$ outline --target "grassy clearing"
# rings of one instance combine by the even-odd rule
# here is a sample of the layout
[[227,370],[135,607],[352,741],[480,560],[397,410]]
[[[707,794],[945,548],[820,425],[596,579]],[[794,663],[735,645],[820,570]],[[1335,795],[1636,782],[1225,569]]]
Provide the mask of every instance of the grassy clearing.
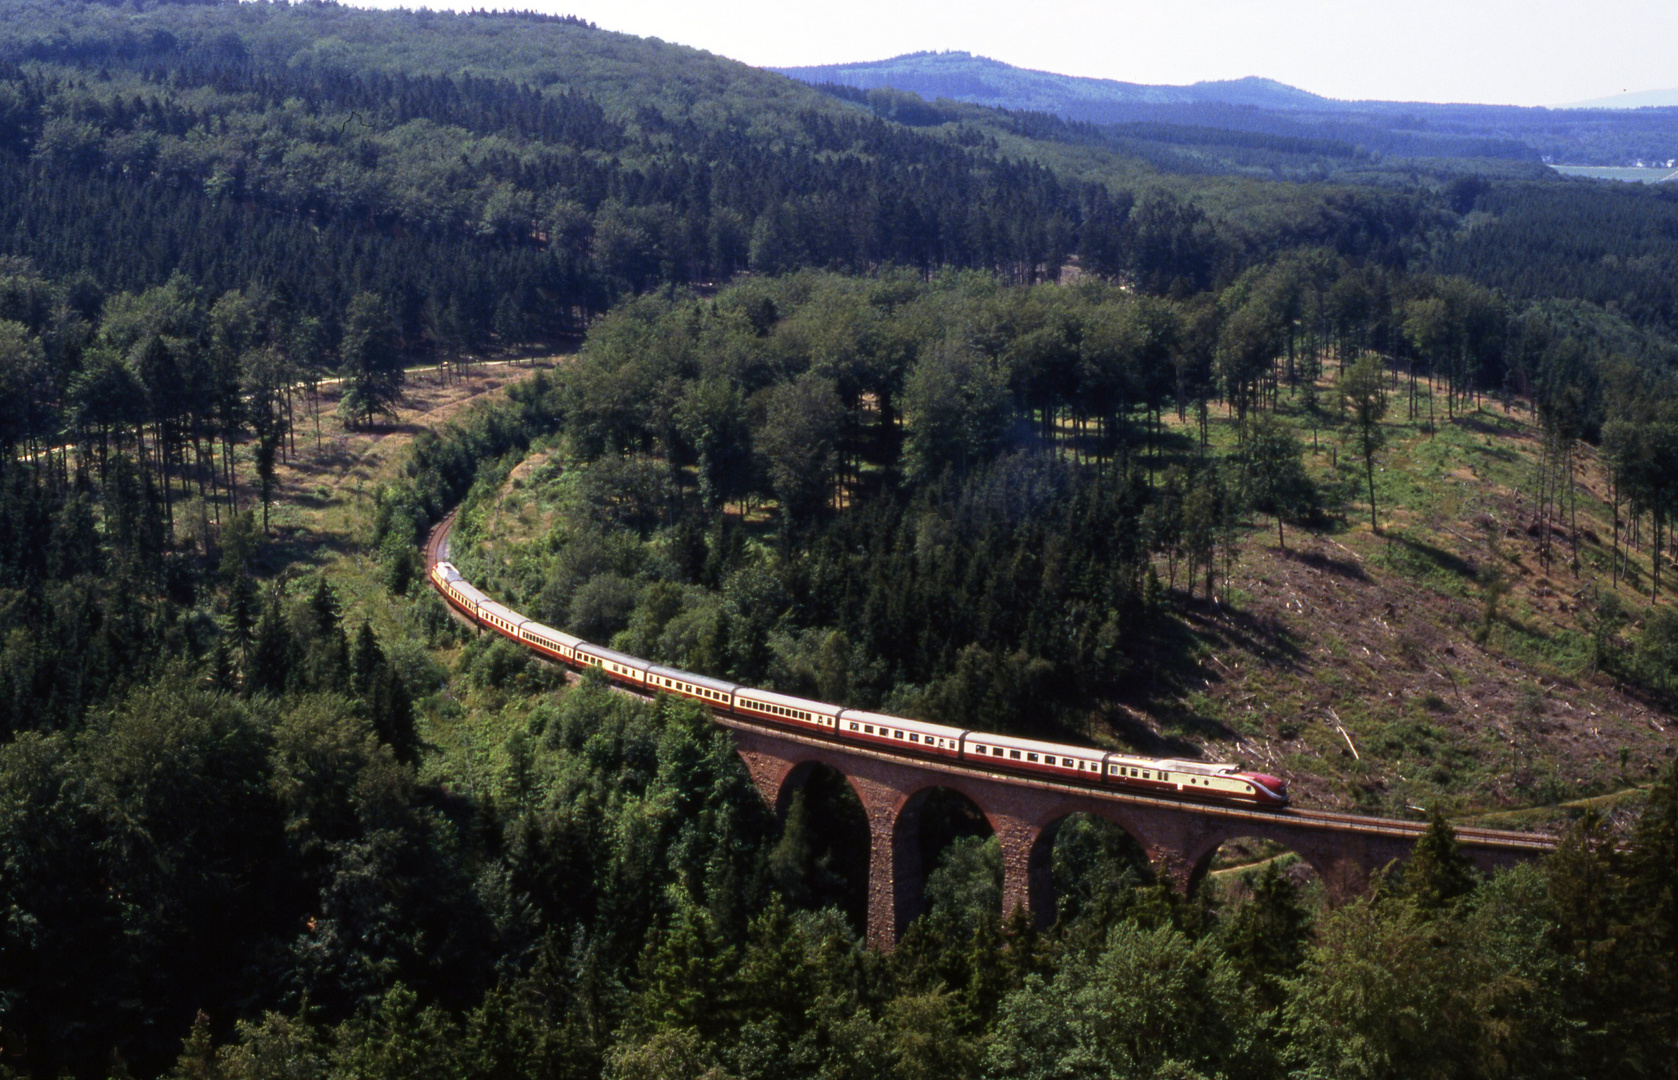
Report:
[[[298,584],[309,573],[321,573],[331,582],[340,602],[347,628],[368,620],[393,658],[410,674],[410,684],[436,685],[436,692],[415,702],[422,738],[439,752],[427,755],[423,768],[425,778],[471,787],[506,740],[498,727],[522,724],[522,720],[503,719],[506,694],[498,689],[485,692],[446,678],[465,653],[480,646],[465,642],[465,636],[435,633],[448,618],[431,590],[413,586],[405,597],[391,595],[379,553],[369,548],[377,490],[400,469],[405,450],[418,432],[446,423],[468,410],[499,399],[506,387],[566,359],[553,357],[507,364],[479,364],[447,374],[435,370],[411,372],[396,421],[350,431],[335,415],[339,388],[331,383],[322,387],[318,436],[313,417],[299,417],[295,454],[280,466],[278,490],[270,512],[270,538],[262,561],[270,574]],[[239,461],[241,476],[254,472],[247,461]],[[242,492],[247,508],[251,492]]]
[[[1528,407],[1489,401],[1449,418],[1439,397],[1430,428],[1426,383],[1418,387],[1417,420],[1408,419],[1405,399],[1394,394],[1375,476],[1381,532],[1370,529],[1362,462],[1347,457],[1333,429],[1319,431],[1314,452],[1308,418],[1285,389],[1275,411],[1298,428],[1308,469],[1323,493],[1328,519],[1313,532],[1291,527],[1287,551],[1280,550],[1269,519],[1248,521],[1239,556],[1213,610],[1198,604],[1189,621],[1202,643],[1198,668],[1178,683],[1193,689],[1158,701],[1156,687],[1139,687],[1131,711],[1156,718],[1161,730],[1182,731],[1186,713],[1226,728],[1226,737],[1199,739],[1206,753],[1276,770],[1291,778],[1299,803],[1405,814],[1436,805],[1465,820],[1541,826],[1556,823],[1595,799],[1611,806],[1663,764],[1675,747],[1667,718],[1595,673],[1591,625],[1597,598],[1615,592],[1630,618],[1611,646],[1628,649],[1650,605],[1648,552],[1631,552],[1629,580],[1608,573],[1615,535],[1610,486],[1591,447],[1579,448],[1566,531],[1544,562],[1534,522],[1541,440]],[[1207,439],[1212,451],[1226,453],[1239,445],[1235,417],[1214,408]],[[1199,441],[1175,421],[1171,454],[1198,455]]]

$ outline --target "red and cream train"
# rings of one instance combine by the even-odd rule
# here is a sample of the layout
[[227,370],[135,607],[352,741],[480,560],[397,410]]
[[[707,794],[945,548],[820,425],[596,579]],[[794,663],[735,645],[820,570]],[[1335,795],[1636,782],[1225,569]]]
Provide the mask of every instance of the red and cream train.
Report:
[[429,574],[440,595],[480,627],[487,628],[543,656],[576,668],[598,667],[610,679],[640,690],[670,693],[704,702],[717,712],[778,725],[840,741],[899,753],[1092,786],[1269,807],[1286,806],[1288,798],[1286,782],[1271,775],[1242,771],[1233,765],[1145,758],[952,727],[842,707],[753,688],[660,665],[589,642],[531,620],[486,596],[463,578],[450,562],[438,561]]

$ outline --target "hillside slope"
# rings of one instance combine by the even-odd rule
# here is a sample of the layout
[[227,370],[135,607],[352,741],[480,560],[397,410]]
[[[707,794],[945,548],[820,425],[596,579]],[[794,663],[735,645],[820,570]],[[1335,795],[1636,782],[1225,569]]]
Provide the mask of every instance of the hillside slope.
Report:
[[1570,522],[1543,519],[1534,503],[1545,447],[1528,405],[1487,403],[1443,423],[1431,435],[1419,424],[1389,422],[1376,485],[1381,534],[1372,533],[1359,489],[1362,468],[1342,453],[1335,432],[1322,432],[1315,453],[1302,415],[1284,402],[1281,412],[1300,425],[1309,467],[1327,492],[1338,492],[1344,519],[1324,530],[1287,529],[1285,547],[1278,546],[1273,520],[1255,516],[1217,604],[1189,605],[1184,619],[1196,638],[1195,665],[1156,681],[1110,716],[1115,732],[1132,741],[1189,742],[1285,772],[1302,803],[1404,814],[1439,805],[1465,820],[1554,825],[1591,803],[1603,809],[1638,805],[1638,790],[1668,764],[1674,749],[1673,720],[1666,708],[1607,673],[1629,668],[1638,633],[1670,600],[1651,603],[1648,551],[1620,549],[1627,568],[1614,575],[1611,488],[1594,451],[1584,447],[1576,463],[1576,535]]

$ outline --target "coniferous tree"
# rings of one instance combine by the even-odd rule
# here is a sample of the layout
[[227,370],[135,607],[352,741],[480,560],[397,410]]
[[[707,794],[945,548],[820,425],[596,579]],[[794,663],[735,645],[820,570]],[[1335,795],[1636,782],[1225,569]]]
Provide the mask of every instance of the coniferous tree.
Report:
[[1673,762],[1650,789],[1648,799],[1639,818],[1625,861],[1630,877],[1629,899],[1633,941],[1631,962],[1635,977],[1641,1033],[1632,1037],[1639,1050],[1635,1057],[1651,1074],[1669,1077],[1678,1075],[1678,761]]
[[1286,999],[1285,980],[1294,977],[1305,958],[1310,934],[1310,918],[1300,901],[1299,890],[1279,869],[1279,860],[1271,859],[1253,885],[1251,895],[1222,926],[1219,931],[1226,955],[1245,981],[1254,987],[1270,1008],[1279,1005]]
[[244,681],[244,690],[247,695],[258,694],[278,695],[284,692],[292,678],[296,655],[294,640],[283,611],[278,590],[273,588],[255,629]]
[[375,415],[395,415],[405,378],[394,325],[387,304],[378,296],[368,291],[355,295],[344,318],[344,326],[339,348],[340,366],[346,385],[341,407],[347,417],[356,422],[371,423]]
[[1477,883],[1473,867],[1462,853],[1454,831],[1436,807],[1431,814],[1428,828],[1417,841],[1415,849],[1398,874],[1396,884],[1400,893],[1411,898],[1422,912],[1438,912],[1473,890]]
[[1385,434],[1380,425],[1387,409],[1383,373],[1374,357],[1363,356],[1341,378],[1339,388],[1347,413],[1346,438],[1365,466],[1372,530],[1378,533],[1374,476],[1375,472],[1375,457],[1385,443]]

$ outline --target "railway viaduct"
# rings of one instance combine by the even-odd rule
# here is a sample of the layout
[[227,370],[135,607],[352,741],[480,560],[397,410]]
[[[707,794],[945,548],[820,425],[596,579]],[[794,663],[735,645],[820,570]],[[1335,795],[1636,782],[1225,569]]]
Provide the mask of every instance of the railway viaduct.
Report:
[[[986,818],[1002,849],[1004,914],[1023,907],[1040,925],[1053,921],[1055,907],[1050,861],[1055,834],[1068,815],[1081,812],[1115,822],[1137,841],[1160,873],[1183,890],[1193,890],[1222,842],[1241,836],[1279,842],[1311,865],[1332,895],[1348,896],[1364,889],[1372,872],[1410,853],[1425,823],[1298,810],[1275,811],[1185,802],[1136,794],[1092,790],[1049,781],[895,756],[719,716],[759,791],[779,816],[785,816],[793,794],[819,765],[842,774],[862,804],[869,830],[867,941],[877,948],[889,950],[921,909],[925,874],[919,842],[919,810],[933,789],[949,789],[969,799]],[[1508,866],[1551,850],[1555,841],[1544,835],[1461,829],[1457,838],[1466,856],[1483,872]]]
[[[1099,790],[850,746],[717,713],[714,720],[729,731],[752,780],[778,817],[784,817],[793,796],[817,766],[827,766],[843,776],[861,802],[869,827],[867,940],[874,947],[889,951],[922,907],[925,876],[919,844],[919,813],[929,793],[944,788],[967,798],[981,811],[1001,845],[1004,915],[1022,907],[1040,924],[1052,923],[1056,907],[1051,872],[1054,837],[1063,820],[1079,812],[1110,820],[1136,840],[1161,875],[1186,892],[1195,888],[1222,842],[1243,836],[1271,840],[1293,851],[1313,867],[1332,896],[1348,896],[1364,890],[1372,872],[1410,853],[1425,823],[1298,809],[1272,810],[1190,802],[1124,792]],[[1508,866],[1554,849],[1553,836],[1466,828],[1456,835],[1465,854],[1482,872]],[[425,545],[426,566],[447,557],[452,511],[434,528]]]

